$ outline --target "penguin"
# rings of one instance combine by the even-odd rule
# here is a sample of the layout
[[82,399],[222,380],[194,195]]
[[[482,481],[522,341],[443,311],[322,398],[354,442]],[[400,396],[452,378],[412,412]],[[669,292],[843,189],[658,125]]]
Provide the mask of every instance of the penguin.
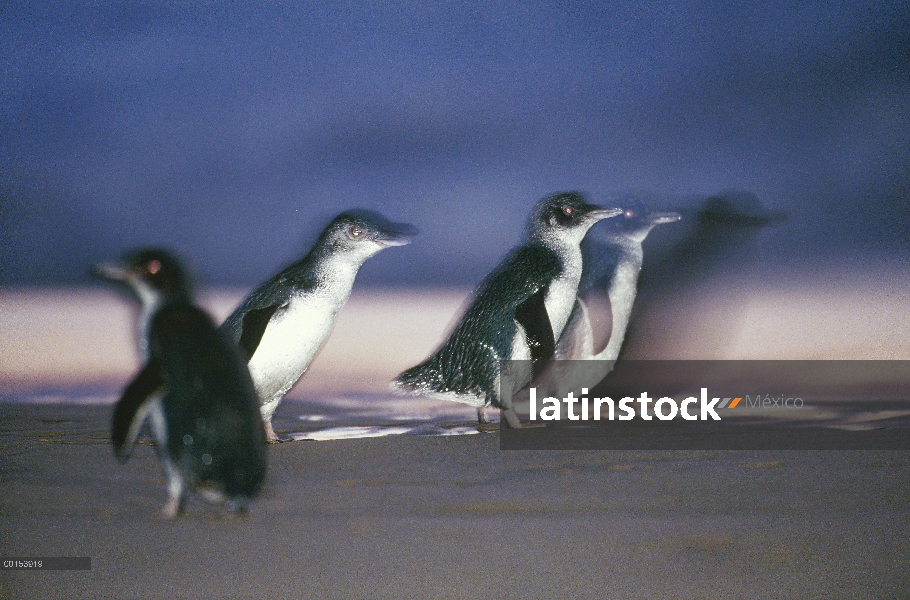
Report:
[[638,292],[620,352],[613,369],[591,394],[618,397],[639,392],[643,382],[669,396],[698,387],[709,374],[722,372],[730,347],[736,342],[751,298],[749,288],[742,284],[762,275],[761,249],[762,233],[787,219],[786,213],[766,208],[754,193],[742,191],[725,191],[709,197],[691,199],[695,206],[680,208],[685,225],[667,231],[668,235],[648,247],[638,284]]
[[619,217],[611,219],[591,232],[582,243],[583,269],[576,302],[570,319],[557,343],[552,362],[543,371],[542,377],[534,382],[542,392],[562,399],[569,391],[592,388],[610,372],[620,353],[637,293],[638,281],[644,258],[643,243],[651,231],[659,225],[677,222],[682,218],[678,212],[651,212],[640,202],[630,202]]
[[[447,340],[434,355],[424,362],[400,374],[391,386],[400,393],[429,396],[464,403],[478,408],[478,421],[486,423],[485,406],[492,405],[501,409],[503,421],[510,428],[521,427],[512,402],[512,395],[532,379],[535,365],[543,364],[553,355],[555,345],[572,313],[582,272],[581,242],[596,221],[622,214],[619,208],[604,209],[588,203],[578,192],[566,192],[548,196],[536,204],[528,221],[523,243],[511,251],[493,272],[485,278],[476,291],[473,300]],[[505,370],[501,371],[501,361],[510,361]]]
[[[136,263],[158,261],[160,271],[167,277],[172,278],[169,288],[182,290],[183,294],[188,297],[192,295],[192,286],[184,270],[175,257],[166,251],[156,248],[139,250],[119,264],[102,264],[94,266],[91,271],[93,275],[120,283],[127,283],[125,265],[131,262]],[[127,285],[140,304],[140,312],[136,321],[136,334],[137,349],[141,365],[145,365],[149,358],[149,332],[152,317],[160,306],[161,296],[150,287],[140,280],[134,280],[134,285]],[[137,436],[144,422],[149,424],[153,439],[160,441],[166,439],[164,416],[161,410],[161,393],[149,397],[132,426],[134,427],[133,438]],[[165,444],[159,443],[158,447],[163,448]]]
[[[784,211],[767,209],[753,192],[730,190],[699,200],[694,209],[680,209],[685,218],[685,227],[677,228],[675,243],[646,255],[639,283],[639,291],[619,357],[620,360],[665,360],[721,358],[738,333],[749,298],[739,282],[743,278],[753,278],[761,263],[760,237],[762,232],[785,221],[788,217]],[[722,318],[718,319],[718,312],[709,310],[709,303],[723,301]]]
[[115,406],[112,422],[112,438],[115,456],[122,462],[128,460],[145,417],[150,417],[158,456],[166,476],[168,497],[162,512],[167,519],[177,517],[183,509],[187,492],[192,489],[208,500],[224,502],[232,512],[242,512],[261,490],[266,474],[266,441],[254,387],[242,356],[232,341],[222,334],[208,315],[193,304],[188,278],[178,260],[164,250],[151,248],[134,252],[120,263],[99,265],[94,269],[97,275],[127,284],[141,301],[140,336],[145,365],[125,390]]
[[386,248],[408,244],[417,230],[411,225],[391,222],[375,212],[363,210],[351,210],[340,214],[327,226],[307,255],[278,273],[250,293],[221,326],[247,357],[249,369],[258,395],[261,414],[270,444],[279,441],[271,422],[274,412],[285,395],[304,373],[329,336],[338,312],[350,296],[355,277],[365,261]]

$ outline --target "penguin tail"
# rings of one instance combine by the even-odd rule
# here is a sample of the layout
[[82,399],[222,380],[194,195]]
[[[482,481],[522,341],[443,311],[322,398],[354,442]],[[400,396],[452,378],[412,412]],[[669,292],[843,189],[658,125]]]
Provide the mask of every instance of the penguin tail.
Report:
[[436,358],[435,356],[429,360],[421,364],[411,368],[401,373],[390,385],[390,389],[398,394],[407,395],[417,395],[442,391],[443,382],[439,370],[434,368],[433,363]]
[[477,407],[496,404],[495,394],[490,393],[490,385],[481,385],[464,375],[460,370],[451,368],[445,369],[445,357],[435,355],[423,363],[401,373],[389,386],[392,391],[401,395],[422,396],[441,400],[457,402]]

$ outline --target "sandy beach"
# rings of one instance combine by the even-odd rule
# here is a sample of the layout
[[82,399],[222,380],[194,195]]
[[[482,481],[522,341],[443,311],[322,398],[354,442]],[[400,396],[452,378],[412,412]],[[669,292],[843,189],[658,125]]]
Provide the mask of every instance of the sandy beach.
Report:
[[[124,466],[114,461],[109,440],[111,405],[136,368],[131,312],[120,298],[100,290],[17,290],[0,294],[0,332],[4,349],[0,370],[0,549],[3,557],[90,556],[91,571],[0,571],[0,598],[370,598],[907,598],[910,579],[910,455],[895,451],[502,451],[497,430],[477,432],[470,406],[414,404],[387,396],[387,380],[431,351],[463,304],[467,291],[359,293],[344,309],[328,346],[276,414],[276,430],[286,433],[326,430],[335,424],[396,429],[401,410],[426,423],[400,436],[283,443],[269,447],[269,469],[264,493],[243,518],[234,518],[194,497],[182,518],[170,523],[158,515],[165,498],[164,482],[152,448],[145,441]],[[848,287],[805,285],[746,293],[749,303],[737,308],[737,336],[723,346],[726,358],[862,358],[906,360],[910,293],[897,275],[870,297],[862,281]],[[242,292],[213,292],[201,296],[209,311],[222,319]],[[687,334],[710,348],[709,332],[694,329]],[[717,302],[702,309],[730,312]]]
[[[164,498],[163,482],[151,448],[141,448],[124,467],[114,463],[107,437],[108,407],[0,404],[3,487],[0,528],[3,555],[91,556],[92,571],[4,571],[0,577],[2,597],[143,598],[829,598],[903,598],[910,587],[910,459],[901,452],[502,452],[495,433],[449,437],[391,436],[386,438],[286,443],[270,447],[270,469],[265,493],[244,518],[231,518],[196,498],[182,519],[167,523],[157,515]],[[280,409],[289,415],[296,410],[291,401]]]

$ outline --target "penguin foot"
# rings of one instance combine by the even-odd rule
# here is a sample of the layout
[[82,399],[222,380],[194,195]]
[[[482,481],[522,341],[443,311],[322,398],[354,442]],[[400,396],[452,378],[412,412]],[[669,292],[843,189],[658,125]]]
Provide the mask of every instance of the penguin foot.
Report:
[[280,441],[278,437],[273,428],[271,421],[270,420],[264,422],[266,437],[266,441],[271,444],[272,443],[277,443]]
[[514,429],[518,429],[522,428],[522,426],[517,415],[517,414],[513,408],[505,408],[501,410],[501,420],[503,420],[508,428]]
[[161,511],[162,517],[168,520],[172,520],[178,517],[184,511],[184,503],[182,497],[169,497]]
[[162,456],[162,465],[167,481],[168,499],[162,509],[162,516],[169,520],[174,519],[184,510],[184,502],[186,490],[186,483],[183,475],[166,452]]
[[242,498],[234,498],[230,499],[225,503],[229,516],[233,518],[241,518],[246,516],[249,503],[249,499],[240,497]]
[[226,497],[223,492],[213,487],[208,487],[200,484],[195,490],[204,500],[212,504],[220,504],[226,502]]

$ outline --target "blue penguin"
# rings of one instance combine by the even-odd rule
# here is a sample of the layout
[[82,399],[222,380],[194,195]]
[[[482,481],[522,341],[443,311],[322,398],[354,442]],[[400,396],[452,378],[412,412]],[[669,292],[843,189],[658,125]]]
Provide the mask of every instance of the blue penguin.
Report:
[[[755,269],[760,267],[762,233],[787,219],[785,212],[766,208],[755,194],[743,191],[726,191],[699,201],[697,208],[684,211],[685,227],[675,228],[676,241],[662,249],[656,248],[646,256],[639,283],[639,292],[619,357],[620,360],[701,359],[721,356],[734,339],[741,324],[748,297],[737,280],[755,278]],[[704,307],[707,299],[724,299],[725,307],[722,320]],[[693,338],[693,331],[698,331],[698,338]]]
[[[139,264],[145,262],[157,261],[157,269],[172,280],[167,287],[175,290],[179,289],[184,296],[191,297],[191,283],[176,258],[166,251],[154,247],[136,251],[135,253],[120,263],[106,263],[94,266],[91,274],[104,278],[126,284],[140,304],[140,312],[136,321],[136,336],[137,348],[141,364],[145,365],[149,359],[149,336],[152,317],[161,306],[162,297],[148,283],[129,274],[126,267],[131,263]],[[161,440],[166,440],[165,422],[161,404],[161,387],[157,392],[153,393],[139,409],[131,424],[130,437],[130,446],[136,438],[144,422],[148,422],[153,438],[159,441],[159,458],[165,445]]]
[[262,488],[266,470],[265,434],[252,381],[242,356],[234,344],[218,330],[210,317],[192,303],[188,279],[178,261],[167,252],[159,249],[145,249],[132,253],[122,263],[100,265],[94,270],[98,275],[123,282],[130,286],[142,303],[141,336],[145,364],[116,404],[112,420],[112,439],[116,458],[122,461],[128,459],[144,419],[150,415],[158,455],[167,479],[168,498],[162,513],[168,518],[176,517],[182,509],[186,492],[191,488],[210,501],[226,501],[232,511],[242,511]]
[[410,225],[392,223],[377,213],[363,210],[353,210],[339,214],[324,230],[309,253],[302,259],[286,268],[255,289],[228,318],[221,327],[240,347],[248,359],[248,364],[259,399],[261,413],[269,442],[279,441],[271,423],[272,416],[282,399],[304,373],[330,334],[338,312],[350,296],[356,274],[365,261],[385,248],[408,244],[417,230]]
[[[594,222],[621,214],[621,209],[603,209],[588,203],[576,192],[568,192],[546,197],[535,205],[527,225],[524,243],[511,251],[495,270],[486,277],[477,290],[472,302],[446,342],[427,361],[400,374],[392,386],[400,392],[457,401],[477,407],[479,421],[486,422],[485,407],[491,404],[501,409],[504,422],[513,429],[521,426],[512,404],[512,395],[532,379],[534,365],[542,364],[550,358],[573,309],[582,272],[581,242]],[[515,372],[501,372],[501,361],[523,361],[509,363]]]
[[[651,212],[640,202],[628,203],[621,215],[591,232],[582,243],[583,269],[576,303],[570,319],[557,343],[553,360],[537,383],[543,393],[561,398],[569,391],[593,387],[609,373],[620,353],[636,297],[638,280],[644,257],[643,243],[654,227],[680,220],[681,214],[674,212]],[[591,362],[561,362],[582,360]]]

